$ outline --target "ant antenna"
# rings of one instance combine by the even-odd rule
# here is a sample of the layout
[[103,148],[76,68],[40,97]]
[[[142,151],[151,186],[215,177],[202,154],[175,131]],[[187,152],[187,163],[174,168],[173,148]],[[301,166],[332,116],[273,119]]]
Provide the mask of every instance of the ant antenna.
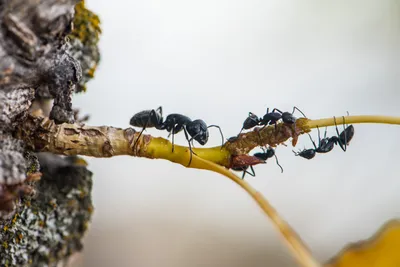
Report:
[[295,106],[294,105],[292,113],[293,115],[295,110],[296,110],[300,112],[303,116],[305,118],[307,118],[303,112],[298,108]]
[[346,117],[342,116],[343,120],[343,130],[345,138],[345,142],[344,146],[345,144],[345,149],[347,149],[347,134],[346,130],[347,124],[345,128],[345,118]]
[[280,167],[281,171],[281,173],[283,173],[283,169],[281,165],[280,165],[277,157],[275,153],[274,155],[276,160],[276,164]]
[[[281,171],[282,174],[283,172],[283,168],[279,163],[278,159],[276,155],[275,150],[274,151],[274,155],[276,160],[276,164],[280,167]],[[263,146],[262,149],[265,154],[266,152],[266,150]],[[271,149],[273,149],[272,147]]]
[[[314,148],[317,149],[316,145],[314,141],[309,133],[307,133],[310,139],[313,144]],[[317,126],[318,132],[318,138],[319,136],[319,129]]]
[[222,140],[221,150],[224,144],[224,137],[221,129],[220,126],[215,125],[211,125],[206,128],[214,127],[218,128],[220,132]]
[[244,129],[244,128],[243,126],[237,136],[238,138],[239,136],[242,132]]

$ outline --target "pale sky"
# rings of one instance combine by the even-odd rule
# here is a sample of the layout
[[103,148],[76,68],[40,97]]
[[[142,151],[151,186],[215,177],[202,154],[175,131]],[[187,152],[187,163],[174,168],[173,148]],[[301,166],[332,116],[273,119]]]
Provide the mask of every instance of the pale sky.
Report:
[[[310,118],[360,114],[400,115],[400,3],[396,0],[346,0],[332,1],[308,0],[304,1],[286,0],[212,0],[199,1],[167,0],[125,1],[87,0],[87,5],[100,15],[103,31],[101,42],[102,60],[95,79],[88,84],[88,93],[74,97],[74,106],[91,115],[89,124],[129,127],[129,119],[136,112],[163,106],[164,113],[182,113],[194,119],[201,118],[209,124],[219,124],[226,137],[237,134],[249,111],[262,116],[268,107],[291,111],[296,105]],[[219,174],[186,168],[163,160],[153,160],[128,157],[116,157],[109,159],[88,159],[94,178],[93,194],[95,210],[82,261],[84,266],[168,266],[181,267],[204,266],[255,267],[296,265],[269,220],[243,190]],[[255,168],[257,177],[246,177],[248,181],[267,198],[309,246],[318,260],[326,261],[348,243],[371,236],[385,221],[400,216],[400,184],[398,164],[400,126],[371,125],[355,125],[355,135],[346,153],[336,147],[330,154],[318,155],[311,161],[293,156],[291,145],[278,147],[277,154],[284,171],[282,175],[274,160]],[[219,131],[211,128],[209,146],[220,144]],[[300,137],[296,150],[312,146],[308,137]],[[167,132],[148,130],[153,135],[167,137]],[[175,138],[178,144],[186,144],[183,133]],[[334,134],[333,127],[328,134]]]

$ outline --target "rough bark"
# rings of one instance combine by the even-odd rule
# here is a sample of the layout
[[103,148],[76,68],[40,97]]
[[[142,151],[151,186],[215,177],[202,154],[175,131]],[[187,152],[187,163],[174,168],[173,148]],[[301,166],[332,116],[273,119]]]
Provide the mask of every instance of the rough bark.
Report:
[[[100,30],[98,17],[85,8],[83,2],[76,0],[0,0],[0,266],[54,266],[67,259],[69,255],[82,249],[81,239],[87,227],[93,208],[91,202],[91,174],[77,157],[62,157],[53,154],[35,153],[22,141],[15,138],[15,131],[26,122],[28,115],[33,109],[40,107],[57,124],[75,122],[77,115],[73,109],[71,99],[73,92],[84,90],[86,82],[92,77],[99,60],[99,52],[97,46]],[[52,107],[48,111],[44,106],[49,100],[53,100]]]

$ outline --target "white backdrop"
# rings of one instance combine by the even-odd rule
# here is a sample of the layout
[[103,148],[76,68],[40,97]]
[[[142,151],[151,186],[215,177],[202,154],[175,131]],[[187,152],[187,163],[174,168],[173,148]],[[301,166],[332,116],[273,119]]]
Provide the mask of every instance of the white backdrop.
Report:
[[[162,105],[166,114],[176,112],[203,119],[209,124],[219,124],[227,137],[237,134],[249,110],[262,116],[268,106],[290,111],[294,105],[303,110],[310,119],[349,114],[383,114],[400,116],[400,3],[396,0],[341,0],[337,1],[253,0],[168,0],[124,1],[88,0],[87,5],[101,16],[103,32],[101,40],[102,61],[94,79],[88,86],[88,92],[74,97],[74,106],[91,115],[90,124],[128,127],[129,118],[139,110],[155,108]],[[176,267],[199,266],[296,266],[269,221],[250,198],[237,186],[222,176],[206,171],[187,169],[163,160],[152,160],[128,157],[116,157],[109,159],[88,159],[94,178],[93,196],[95,205],[95,213],[81,262],[82,266],[172,266]],[[369,237],[388,219],[400,216],[400,182],[398,171],[400,126],[371,125],[355,125],[355,136],[346,154],[337,148],[329,154],[316,156],[311,162],[293,155],[291,146],[277,148],[277,154],[284,169],[283,175],[273,160],[264,166],[256,166],[256,178],[248,177],[248,181],[266,196],[285,219],[290,223],[321,261],[327,260],[349,242]],[[220,139],[218,131],[212,128],[209,146],[219,145]],[[305,136],[300,138],[297,149],[311,146],[310,140]],[[165,132],[147,130],[153,135],[168,136]],[[182,133],[176,142],[186,144]]]

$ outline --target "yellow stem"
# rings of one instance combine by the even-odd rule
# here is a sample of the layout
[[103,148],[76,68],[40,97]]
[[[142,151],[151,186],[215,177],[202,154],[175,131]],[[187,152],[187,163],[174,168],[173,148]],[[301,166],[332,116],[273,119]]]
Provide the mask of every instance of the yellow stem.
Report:
[[[395,124],[400,125],[400,117],[387,116],[371,115],[359,115],[357,116],[344,116],[345,120],[344,121],[342,116],[338,117],[336,117],[336,124],[341,124],[346,123],[346,124],[369,123],[393,124]],[[327,118],[315,120],[308,120],[306,124],[305,122],[305,127],[313,128],[320,127],[329,126],[333,126],[335,125],[335,121],[333,117],[329,117],[331,118]]]
[[[300,238],[290,226],[289,224],[284,221],[273,207],[264,196],[245,181],[241,179],[225,168],[212,162],[208,161],[196,156],[194,156],[190,167],[201,169],[205,169],[219,173],[229,178],[236,183],[242,188],[255,200],[258,205],[271,220],[286,242],[288,246],[294,254],[299,263],[304,267],[320,267],[321,265],[315,260],[310,251]],[[180,159],[185,163],[186,163],[189,153],[186,153],[187,156]]]

